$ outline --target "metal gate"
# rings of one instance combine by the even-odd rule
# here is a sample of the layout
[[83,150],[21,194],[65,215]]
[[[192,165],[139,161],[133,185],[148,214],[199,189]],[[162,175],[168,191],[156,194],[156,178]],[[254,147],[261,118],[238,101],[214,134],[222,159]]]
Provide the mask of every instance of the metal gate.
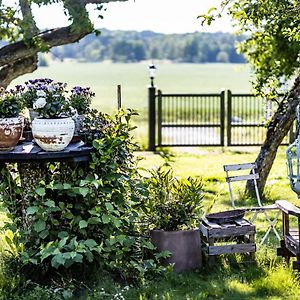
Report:
[[157,147],[172,146],[224,146],[225,115],[225,92],[218,94],[163,94],[159,89],[157,96]]
[[[149,88],[149,150],[154,150],[158,147],[191,146],[257,146],[262,145],[266,136],[266,125],[269,119],[277,108],[274,102],[268,102],[251,94],[234,94],[228,90],[220,93],[204,94],[163,94],[159,89],[157,93],[155,87]],[[293,136],[292,129],[289,136],[285,137],[283,144],[289,144]]]
[[[267,101],[252,94],[234,94],[228,89],[227,94],[227,146],[261,146],[265,139],[267,127],[267,123],[277,108],[276,102]],[[286,136],[282,144],[289,144],[292,134],[292,130],[289,136]]]

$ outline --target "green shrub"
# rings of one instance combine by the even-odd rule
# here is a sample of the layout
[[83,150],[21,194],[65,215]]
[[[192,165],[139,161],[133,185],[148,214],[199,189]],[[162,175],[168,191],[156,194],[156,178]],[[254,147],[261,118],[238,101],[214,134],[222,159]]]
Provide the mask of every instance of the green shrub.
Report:
[[144,217],[150,225],[150,229],[158,229],[170,231],[184,229],[191,229],[195,227],[200,218],[202,211],[202,203],[203,195],[202,191],[203,185],[201,178],[195,178],[189,177],[185,179],[179,179],[174,176],[172,170],[161,167],[160,168],[151,172],[151,177],[145,181],[148,188],[149,194],[146,201],[144,211],[145,215]]
[[64,163],[49,163],[45,165],[48,174],[32,192],[30,204],[26,209],[26,216],[29,223],[29,228],[22,223],[15,199],[22,196],[17,193],[11,193],[12,188],[17,192],[16,186],[19,180],[10,180],[9,172],[5,168],[2,172],[2,183],[0,187],[6,205],[10,212],[11,220],[7,225],[11,238],[6,241],[13,245],[16,237],[18,237],[19,259],[30,276],[39,279],[41,273],[47,277],[54,273],[55,268],[59,273],[79,274],[83,276],[89,265],[96,264],[99,270],[108,270],[124,279],[132,279],[141,280],[147,275],[156,274],[164,270],[157,264],[159,255],[154,256],[154,247],[147,236],[143,236],[139,228],[140,218],[139,212],[146,196],[145,186],[138,172],[133,152],[136,146],[132,141],[130,134],[131,128],[129,122],[131,115],[135,113],[131,111],[121,111],[113,118],[103,114],[95,114],[88,120],[90,126],[94,123],[97,128],[97,136],[87,140],[92,143],[94,149],[91,160],[88,165],[81,165],[71,166]]

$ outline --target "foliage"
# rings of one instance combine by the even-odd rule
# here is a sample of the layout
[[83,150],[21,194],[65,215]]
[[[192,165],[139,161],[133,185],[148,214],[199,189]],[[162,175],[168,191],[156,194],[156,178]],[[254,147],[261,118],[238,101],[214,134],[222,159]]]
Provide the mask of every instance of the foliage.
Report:
[[202,192],[203,184],[201,179],[189,177],[186,179],[177,179],[173,174],[171,169],[164,170],[162,166],[156,170],[151,171],[151,177],[145,181],[149,188],[149,194],[147,198],[144,210],[145,214],[145,218],[150,225],[151,229],[158,229],[170,231],[184,229],[192,229],[200,219],[200,215],[202,211],[202,200],[203,196]]
[[221,12],[226,8],[237,26],[238,32],[246,35],[248,38],[239,45],[240,51],[245,54],[246,58],[252,65],[256,74],[255,83],[255,87],[257,91],[263,95],[269,95],[271,98],[279,92],[287,88],[286,83],[295,73],[299,69],[300,37],[298,30],[300,18],[299,15],[299,4],[297,1],[279,0],[266,1],[262,0],[245,0],[241,1],[237,0],[223,0],[220,9],[213,9],[205,16],[201,16],[203,22],[210,23],[217,18],[221,16]]
[[245,63],[243,55],[237,53],[235,46],[236,43],[244,40],[245,36],[235,36],[229,33],[200,33],[178,34],[164,34],[147,31],[140,32],[132,31],[112,31],[105,29],[101,29],[101,35],[97,36],[93,35],[89,35],[84,38],[78,43],[57,47],[51,50],[53,56],[61,59],[69,58],[93,62],[97,62],[107,60],[111,60],[114,62],[137,62],[149,59],[155,59],[162,60],[167,59],[176,62],[200,63],[207,62],[213,63],[220,62]]
[[0,118],[5,118],[18,117],[20,113],[23,108],[23,102],[22,95],[23,87],[19,85],[18,85],[13,89],[9,89],[11,90],[6,91],[2,88],[0,88]]
[[88,113],[91,103],[93,97],[95,97],[95,93],[91,91],[89,87],[83,88],[79,86],[76,86],[71,89],[71,94],[69,98],[69,101],[72,108],[76,109],[76,110],[79,115],[83,115],[87,113]]
[[79,274],[93,264],[117,274],[123,278],[141,280],[146,276],[159,273],[163,270],[157,263],[162,254],[154,254],[154,247],[147,236],[143,236],[138,225],[140,223],[139,214],[146,192],[142,181],[137,172],[136,163],[132,152],[136,146],[131,141],[129,121],[133,112],[120,111],[113,119],[104,114],[94,115],[103,121],[97,123],[101,132],[97,139],[92,140],[93,149],[92,159],[88,165],[79,165],[72,167],[63,163],[50,163],[45,167],[49,175],[36,186],[32,192],[30,203],[26,209],[26,217],[30,223],[29,227],[22,222],[22,213],[16,204],[22,196],[17,180],[11,181],[7,169],[2,170],[0,189],[4,202],[10,213],[11,223],[7,224],[7,230],[11,230],[17,238],[20,251],[18,258],[30,275],[43,273],[48,274],[56,269],[63,273],[68,269],[73,274]]

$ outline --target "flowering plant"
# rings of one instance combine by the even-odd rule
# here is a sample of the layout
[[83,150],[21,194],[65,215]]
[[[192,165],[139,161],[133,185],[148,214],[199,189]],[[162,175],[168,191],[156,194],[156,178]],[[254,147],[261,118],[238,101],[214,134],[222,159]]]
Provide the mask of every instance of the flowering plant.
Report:
[[46,78],[44,79],[29,80],[28,82],[25,82],[27,90],[23,95],[27,108],[31,108],[35,110],[41,117],[46,118],[52,118],[65,116],[69,114],[70,106],[69,102],[66,96],[66,84],[61,82],[55,82],[50,79]]
[[76,86],[72,88],[70,98],[69,97],[70,104],[72,108],[76,109],[78,114],[81,115],[88,113],[91,103],[92,99],[95,95],[96,94],[92,92],[89,87],[83,88],[79,86]]
[[0,88],[0,118],[9,118],[18,117],[21,111],[24,107],[24,101],[23,103],[22,93],[24,89],[22,86],[18,85],[13,89],[11,89],[7,91],[6,92],[4,88]]

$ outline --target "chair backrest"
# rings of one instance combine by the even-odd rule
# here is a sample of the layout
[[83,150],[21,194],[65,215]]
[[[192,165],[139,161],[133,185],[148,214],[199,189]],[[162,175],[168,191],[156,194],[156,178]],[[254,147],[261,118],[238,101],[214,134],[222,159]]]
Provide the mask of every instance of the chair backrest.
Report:
[[[235,208],[235,201],[233,195],[231,183],[233,182],[253,180],[258,204],[258,206],[262,207],[262,205],[259,193],[257,183],[258,178],[259,180],[259,174],[254,170],[257,168],[257,164],[255,162],[253,163],[236,164],[230,165],[224,165],[224,170],[226,173],[226,181],[228,184],[230,199],[232,203],[232,207]],[[239,171],[249,172],[250,169],[250,174],[236,175]],[[232,177],[231,175],[232,173],[236,174]]]

